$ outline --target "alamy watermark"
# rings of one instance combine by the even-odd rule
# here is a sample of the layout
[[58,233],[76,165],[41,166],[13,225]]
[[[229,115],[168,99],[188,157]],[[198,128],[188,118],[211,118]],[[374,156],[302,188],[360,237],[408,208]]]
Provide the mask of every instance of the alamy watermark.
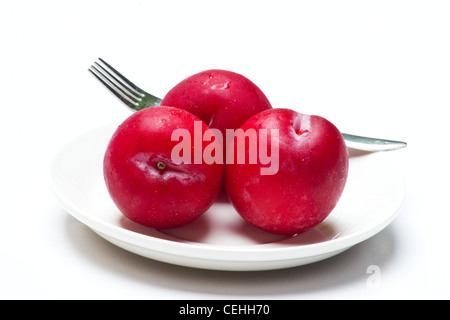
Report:
[[[172,161],[176,164],[203,164],[201,163],[212,164],[214,163],[223,164],[225,160],[227,164],[245,164],[255,164],[259,163],[264,166],[260,168],[260,175],[273,175],[277,173],[279,168],[279,129],[259,129],[258,132],[253,127],[246,130],[240,129],[227,129],[225,133],[225,141],[222,133],[219,129],[211,128],[202,133],[202,121],[194,121],[194,136],[186,129],[180,128],[173,131],[171,137],[171,141],[180,141],[172,150],[171,155]],[[235,138],[235,148],[223,148],[224,145],[229,146]],[[211,142],[206,146],[203,150],[203,142]],[[269,131],[270,133],[270,153],[269,150]],[[224,149],[228,150],[224,156]],[[246,146],[248,141],[248,154]]]

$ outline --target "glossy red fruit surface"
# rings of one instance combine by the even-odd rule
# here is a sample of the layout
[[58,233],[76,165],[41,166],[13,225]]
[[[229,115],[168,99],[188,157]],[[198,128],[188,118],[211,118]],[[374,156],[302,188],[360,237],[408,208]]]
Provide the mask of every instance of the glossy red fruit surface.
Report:
[[[135,113],[125,120],[118,128],[112,137],[105,153],[103,167],[106,186],[114,202],[122,213],[131,220],[143,225],[156,228],[172,228],[181,226],[191,222],[202,214],[212,205],[218,193],[222,179],[224,166],[220,163],[207,164],[203,162],[199,164],[193,162],[177,164],[172,158],[172,151],[179,141],[171,138],[175,129],[183,129],[193,137],[197,127],[197,134],[202,134],[209,129],[207,125],[195,116],[181,109],[161,106],[148,108]],[[204,150],[205,146],[213,142],[204,143],[200,142],[200,150]],[[189,147],[194,149],[194,139],[190,140]]]
[[185,79],[179,83],[168,92],[162,101],[162,105],[177,107],[188,111],[199,117],[212,128],[220,129],[225,138],[225,129],[238,129],[247,119],[260,112],[272,108],[270,102],[261,90],[251,81],[240,74],[224,70],[208,70],[193,75]]
[[[226,189],[231,202],[241,216],[250,223],[266,231],[279,234],[291,235],[303,232],[315,226],[324,220],[334,208],[340,199],[346,183],[348,171],[348,152],[341,133],[330,121],[318,116],[304,115],[288,109],[272,109],[261,113],[248,120],[241,128],[245,131],[254,130],[259,138],[263,132],[259,129],[269,129],[267,138],[269,154],[271,149],[271,144],[278,143],[278,155],[271,155],[273,161],[278,157],[278,168],[274,167],[271,174],[261,175],[261,168],[268,167],[259,161],[255,164],[251,164],[248,160],[243,164],[238,164],[235,157],[233,163],[227,162],[226,169]],[[278,129],[278,138],[272,139],[273,134],[272,129]],[[236,136],[234,142],[228,147],[236,149]],[[247,142],[245,152],[248,157],[250,151]]]

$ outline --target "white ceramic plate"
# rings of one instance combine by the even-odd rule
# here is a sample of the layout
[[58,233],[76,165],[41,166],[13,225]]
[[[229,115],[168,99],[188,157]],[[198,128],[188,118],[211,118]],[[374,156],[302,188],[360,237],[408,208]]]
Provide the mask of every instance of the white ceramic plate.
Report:
[[405,190],[402,177],[396,169],[384,160],[383,153],[351,156],[348,181],[344,193],[335,209],[325,221],[315,228],[302,234],[289,238],[282,236],[269,234],[246,224],[229,203],[217,201],[200,219],[184,227],[168,230],[156,230],[139,225],[125,218],[117,209],[110,198],[105,186],[102,174],[102,161],[106,146],[116,127],[111,125],[91,131],[67,143],[56,155],[49,173],[49,182],[52,190],[63,206],[71,215],[89,227],[103,238],[124,249],[145,257],[173,264],[205,269],[243,271],[279,269],[307,264],[322,260],[338,254],[378,233],[392,221],[403,201]]

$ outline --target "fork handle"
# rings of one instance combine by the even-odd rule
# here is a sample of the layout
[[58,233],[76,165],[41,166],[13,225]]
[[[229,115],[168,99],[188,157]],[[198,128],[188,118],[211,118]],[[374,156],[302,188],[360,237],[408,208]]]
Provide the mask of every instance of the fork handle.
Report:
[[397,150],[403,148],[407,146],[406,142],[391,140],[374,138],[355,135],[343,133],[342,134],[346,143],[347,147],[364,151],[374,152],[381,151]]
[[[367,137],[344,133],[342,133],[345,141],[348,148],[371,152],[385,151],[396,150],[403,148],[407,146],[406,142],[391,140],[375,138]],[[148,94],[142,99],[145,100],[145,108],[148,107],[161,105],[162,99]],[[141,108],[135,108],[134,111],[139,111]]]

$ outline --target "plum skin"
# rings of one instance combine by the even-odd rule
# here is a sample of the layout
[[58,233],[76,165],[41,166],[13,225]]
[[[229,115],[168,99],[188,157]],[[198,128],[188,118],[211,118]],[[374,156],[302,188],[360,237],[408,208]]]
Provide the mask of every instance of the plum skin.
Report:
[[108,145],[103,159],[103,170],[104,178],[109,194],[121,213],[132,221],[149,227],[162,229],[179,227],[189,223],[201,216],[213,203],[216,198],[222,183],[224,165],[220,163],[207,164],[203,163],[199,164],[175,164],[171,158],[171,151],[178,141],[172,141],[171,136],[175,129],[184,128],[190,131],[193,137],[194,121],[201,121],[203,133],[210,128],[194,115],[181,109],[163,106],[159,106],[141,110],[131,115],[117,128]]
[[[241,128],[245,130],[252,128],[258,132],[259,129],[279,129],[279,168],[277,173],[272,175],[260,175],[261,164],[246,164],[226,163],[225,178],[226,190],[230,200],[237,211],[246,221],[263,230],[277,234],[292,235],[304,232],[316,226],[326,218],[336,206],[343,192],[347,179],[349,163],[348,152],[342,134],[331,122],[319,116],[304,115],[288,109],[272,109],[258,114],[246,121]],[[235,141],[229,147],[234,147]]]
[[190,112],[204,121],[209,127],[221,130],[225,137],[225,129],[237,129],[247,120],[254,115],[265,110],[272,109],[270,102],[258,86],[242,75],[231,71],[216,69],[212,69],[197,73],[183,80],[173,87],[165,96],[162,101],[162,105],[177,107]]

